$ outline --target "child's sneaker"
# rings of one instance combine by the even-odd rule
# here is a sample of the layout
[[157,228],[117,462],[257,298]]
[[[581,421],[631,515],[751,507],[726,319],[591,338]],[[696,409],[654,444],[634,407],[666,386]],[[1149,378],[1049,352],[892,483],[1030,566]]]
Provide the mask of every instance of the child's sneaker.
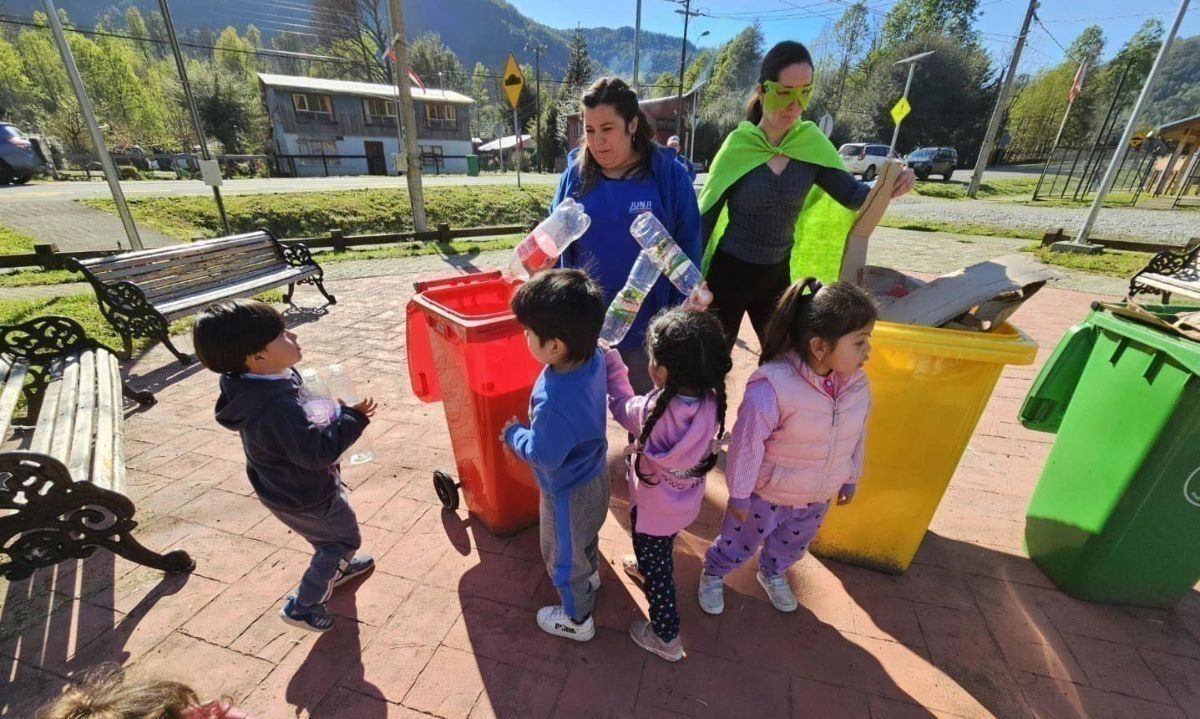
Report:
[[348,561],[343,560],[339,565],[338,572],[331,585],[336,588],[360,576],[370,573],[374,568],[374,562],[372,557],[365,555],[359,555]]
[[723,612],[724,606],[723,596],[724,588],[724,581],[722,577],[713,576],[701,571],[698,598],[701,609],[710,615],[719,615]]
[[326,610],[324,605],[319,604],[308,607],[302,607],[295,596],[289,595],[279,614],[285,623],[301,628],[316,632],[326,632],[333,627],[334,619]]
[[600,589],[601,581],[599,571],[595,571],[592,575],[589,576],[589,584],[592,592],[596,592]]
[[630,628],[630,635],[634,643],[645,650],[671,662],[677,662],[686,657],[679,635],[669,642],[662,640],[654,631],[651,624],[644,620],[634,621]]
[[622,567],[625,573],[639,585],[644,585],[645,579],[638,566],[636,555],[631,554],[622,556]]
[[758,581],[765,591],[774,607],[781,612],[794,612],[798,606],[798,602],[784,575],[779,575],[771,577],[766,577],[760,573],[756,573]]
[[537,614],[537,623],[542,630],[550,634],[579,641],[587,641],[593,639],[595,632],[594,622],[591,615],[581,623],[577,623],[565,613],[561,605],[542,607]]

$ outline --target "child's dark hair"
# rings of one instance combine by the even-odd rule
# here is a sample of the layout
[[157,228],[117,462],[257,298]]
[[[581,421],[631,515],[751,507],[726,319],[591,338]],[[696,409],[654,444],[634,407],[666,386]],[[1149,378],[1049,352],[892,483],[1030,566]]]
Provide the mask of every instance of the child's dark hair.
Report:
[[[810,51],[802,43],[791,41],[782,41],[774,46],[767,52],[762,61],[756,86],[761,88],[763,82],[768,80],[778,82],[781,73],[786,67],[796,64],[805,64],[813,68],[814,64]],[[762,120],[763,112],[762,104],[757,92],[746,107],[745,115],[747,120],[755,124]]]
[[519,323],[533,332],[542,343],[555,339],[562,341],[567,347],[569,361],[585,361],[595,353],[606,310],[601,289],[584,271],[576,269],[552,269],[537,274],[518,289],[512,300],[512,309]]
[[767,326],[759,364],[766,364],[791,350],[807,361],[810,360],[810,340],[815,337],[823,340],[832,347],[839,339],[876,321],[877,311],[874,301],[866,292],[851,283],[837,282],[823,287],[815,278],[808,277],[793,284],[781,297]]
[[[581,104],[583,108],[594,109],[601,105],[609,105],[624,120],[626,128],[636,119],[638,124],[632,138],[633,151],[641,158],[636,171],[650,173],[653,153],[656,146],[654,124],[647,114],[641,110],[636,93],[623,80],[613,77],[603,77],[591,85],[582,95]],[[581,143],[580,164],[581,185],[576,196],[583,196],[592,190],[599,178],[600,169],[588,148],[585,137]]]
[[193,342],[197,357],[204,367],[217,373],[238,373],[247,371],[245,362],[248,357],[263,350],[266,346],[280,336],[285,329],[285,322],[278,310],[262,302],[255,300],[238,299],[210,305],[198,314],[193,331]]
[[[718,438],[724,434],[727,403],[725,387],[725,379],[732,366],[722,325],[715,315],[707,312],[688,310],[678,307],[661,310],[652,320],[646,335],[646,352],[652,364],[667,369],[667,382],[655,399],[653,408],[645,421],[638,443],[639,447],[646,447],[655,425],[665,412],[672,399],[683,389],[705,393],[712,392],[717,402]],[[687,472],[692,477],[702,477],[716,465],[717,453],[712,452]],[[643,475],[638,467],[640,453],[635,456],[635,469],[642,480],[651,483],[651,478]]]
[[173,681],[126,682],[123,668],[113,665],[104,665],[88,674],[81,683],[68,685],[59,697],[38,711],[36,719],[140,719],[147,717],[166,719],[182,719],[190,709],[201,706],[196,693],[186,685]]

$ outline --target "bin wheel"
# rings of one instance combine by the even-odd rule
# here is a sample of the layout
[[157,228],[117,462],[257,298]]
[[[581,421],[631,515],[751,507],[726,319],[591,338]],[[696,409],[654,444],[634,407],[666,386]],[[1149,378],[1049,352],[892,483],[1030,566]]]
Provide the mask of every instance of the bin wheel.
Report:
[[433,482],[435,491],[444,508],[451,510],[457,510],[459,506],[459,494],[458,489],[459,485],[447,474],[441,471],[435,471],[433,475]]

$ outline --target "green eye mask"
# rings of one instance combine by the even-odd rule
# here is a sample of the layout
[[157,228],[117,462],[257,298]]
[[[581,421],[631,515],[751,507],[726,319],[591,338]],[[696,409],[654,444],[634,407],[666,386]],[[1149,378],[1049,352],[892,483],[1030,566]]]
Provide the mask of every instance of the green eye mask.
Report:
[[785,87],[774,81],[764,80],[762,84],[764,91],[764,108],[769,112],[780,112],[790,107],[793,102],[798,102],[802,109],[806,109],[810,103],[814,89],[814,84],[796,87]]

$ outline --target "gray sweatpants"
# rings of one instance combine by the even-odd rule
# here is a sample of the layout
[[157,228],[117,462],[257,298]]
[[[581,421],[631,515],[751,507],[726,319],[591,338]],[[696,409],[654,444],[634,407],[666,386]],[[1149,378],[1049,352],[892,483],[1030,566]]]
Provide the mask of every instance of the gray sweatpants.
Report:
[[598,533],[607,518],[611,483],[606,475],[599,475],[593,479],[580,485],[563,495],[553,497],[542,493],[540,507],[540,536],[542,553],[552,583],[560,595],[565,612],[575,621],[581,621],[592,612],[595,598],[588,579],[599,569]]
[[295,512],[267,506],[270,511],[284,524],[310,543],[314,549],[314,554],[309,566],[303,575],[296,595],[298,603],[303,606],[322,604],[328,599],[341,562],[350,560],[361,545],[361,535],[355,513],[349,502],[346,487],[339,483],[339,491],[329,502],[309,510]]

